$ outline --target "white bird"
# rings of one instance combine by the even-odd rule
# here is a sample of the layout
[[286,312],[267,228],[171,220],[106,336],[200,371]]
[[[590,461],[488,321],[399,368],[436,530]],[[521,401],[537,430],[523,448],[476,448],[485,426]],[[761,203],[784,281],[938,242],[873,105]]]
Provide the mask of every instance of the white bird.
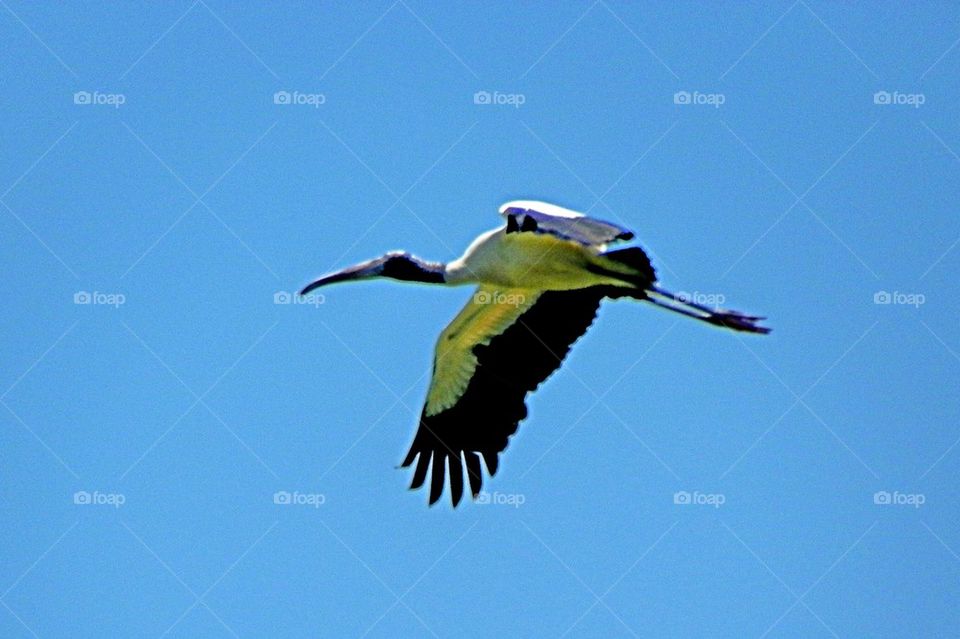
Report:
[[448,473],[452,505],[457,506],[463,495],[465,469],[473,498],[480,494],[483,478],[481,456],[489,476],[496,474],[501,454],[527,413],[525,398],[559,367],[573,343],[589,328],[603,299],[632,298],[721,327],[753,333],[770,332],[756,323],[763,318],[701,305],[656,286],[656,275],[645,252],[637,247],[607,250],[610,243],[634,238],[632,231],[552,204],[534,201],[512,201],[499,208],[507,223],[478,237],[460,258],[446,264],[428,262],[404,252],[395,252],[319,278],[301,290],[301,296],[331,283],[380,277],[444,285],[479,284],[474,296],[441,334],[436,344],[432,378],[414,440],[401,465],[407,468],[416,462],[410,489],[420,488],[431,470],[429,503],[440,500]]

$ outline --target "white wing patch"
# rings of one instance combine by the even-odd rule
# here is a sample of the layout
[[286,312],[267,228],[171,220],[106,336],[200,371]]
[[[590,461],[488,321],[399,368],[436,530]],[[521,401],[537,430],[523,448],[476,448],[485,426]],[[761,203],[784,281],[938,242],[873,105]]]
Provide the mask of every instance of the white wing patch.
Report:
[[620,240],[628,240],[633,238],[633,233],[628,229],[613,223],[585,216],[581,213],[548,203],[536,201],[519,200],[506,203],[500,207],[499,211],[502,216],[514,216],[522,226],[524,220],[528,218],[535,223],[536,232],[547,233],[588,246],[599,246]]
[[542,292],[528,289],[507,289],[481,285],[464,308],[443,331],[437,340],[432,378],[426,401],[425,412],[427,416],[435,415],[455,405],[466,389],[476,369],[478,362],[472,348],[480,344],[489,344],[492,339],[503,332],[535,303]]

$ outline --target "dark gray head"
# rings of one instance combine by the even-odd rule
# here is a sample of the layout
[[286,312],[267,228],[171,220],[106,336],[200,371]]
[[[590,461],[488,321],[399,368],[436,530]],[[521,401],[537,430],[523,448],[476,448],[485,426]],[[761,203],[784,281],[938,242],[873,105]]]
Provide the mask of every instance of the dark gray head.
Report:
[[361,263],[322,277],[309,284],[301,290],[300,294],[305,295],[322,286],[339,282],[384,277],[399,280],[438,284],[445,282],[444,274],[445,266],[440,263],[428,262],[404,252],[391,252],[381,257]]

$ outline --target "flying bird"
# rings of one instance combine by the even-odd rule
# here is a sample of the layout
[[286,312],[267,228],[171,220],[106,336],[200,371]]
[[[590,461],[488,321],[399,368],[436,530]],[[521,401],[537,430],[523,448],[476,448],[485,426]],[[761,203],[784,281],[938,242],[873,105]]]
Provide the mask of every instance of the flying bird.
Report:
[[478,236],[461,257],[446,264],[426,261],[405,252],[390,252],[378,258],[323,276],[302,289],[303,296],[322,286],[345,281],[382,278],[453,286],[467,284],[479,285],[469,302],[441,333],[435,347],[432,377],[413,442],[401,466],[415,465],[410,489],[422,488],[430,471],[430,506],[440,500],[448,476],[452,506],[457,507],[464,493],[464,473],[474,499],[482,489],[484,465],[490,478],[497,473],[500,455],[527,414],[525,398],[559,367],[574,342],[588,330],[603,299],[631,298],[726,329],[763,334],[771,330],[758,324],[763,318],[703,305],[657,286],[656,274],[645,252],[639,247],[608,249],[609,244],[633,239],[634,234],[626,228],[554,205],[536,201],[511,201],[499,208],[506,224]]

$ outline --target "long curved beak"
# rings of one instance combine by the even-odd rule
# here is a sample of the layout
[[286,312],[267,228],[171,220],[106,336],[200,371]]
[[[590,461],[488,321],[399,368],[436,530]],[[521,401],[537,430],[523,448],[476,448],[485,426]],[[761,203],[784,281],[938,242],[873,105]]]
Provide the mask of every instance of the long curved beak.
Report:
[[300,291],[300,295],[306,295],[320,287],[340,282],[376,277],[381,275],[383,271],[383,258],[376,259],[367,261],[330,274],[325,275],[307,285]]

